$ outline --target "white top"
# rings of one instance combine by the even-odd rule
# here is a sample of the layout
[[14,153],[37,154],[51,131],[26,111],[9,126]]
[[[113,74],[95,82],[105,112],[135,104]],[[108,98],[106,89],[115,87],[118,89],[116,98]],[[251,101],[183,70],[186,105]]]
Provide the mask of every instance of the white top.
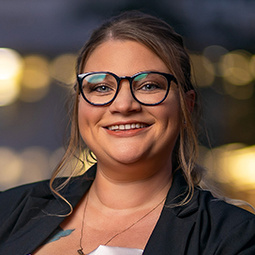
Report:
[[114,247],[110,246],[100,245],[99,247],[87,255],[142,255],[143,251],[142,249],[130,248],[118,247]]

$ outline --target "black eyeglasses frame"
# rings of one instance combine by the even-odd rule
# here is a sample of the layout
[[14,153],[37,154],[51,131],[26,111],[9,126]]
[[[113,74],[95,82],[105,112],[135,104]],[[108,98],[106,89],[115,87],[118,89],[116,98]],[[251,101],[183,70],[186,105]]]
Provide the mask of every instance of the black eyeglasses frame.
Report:
[[[143,105],[148,106],[154,106],[158,105],[164,101],[167,98],[170,88],[171,81],[175,82],[178,85],[176,78],[171,74],[162,72],[152,71],[147,71],[139,72],[135,74],[132,76],[122,76],[120,77],[115,74],[111,72],[104,71],[100,71],[98,72],[92,72],[82,73],[77,75],[77,79],[79,87],[79,91],[84,99],[85,101],[94,106],[103,106],[111,104],[114,101],[118,94],[120,87],[120,82],[123,80],[128,80],[130,85],[130,90],[133,97],[136,101]],[[163,76],[167,79],[168,83],[168,87],[165,95],[163,99],[160,101],[156,103],[152,104],[144,103],[137,99],[134,94],[132,87],[132,83],[135,78],[140,75],[145,74],[151,74],[149,73],[159,74]],[[82,85],[83,79],[89,75],[94,74],[101,74],[99,73],[103,73],[111,75],[116,79],[117,83],[117,87],[116,92],[112,99],[106,103],[100,104],[90,102],[86,97],[83,92]],[[76,90],[76,85],[75,88]]]

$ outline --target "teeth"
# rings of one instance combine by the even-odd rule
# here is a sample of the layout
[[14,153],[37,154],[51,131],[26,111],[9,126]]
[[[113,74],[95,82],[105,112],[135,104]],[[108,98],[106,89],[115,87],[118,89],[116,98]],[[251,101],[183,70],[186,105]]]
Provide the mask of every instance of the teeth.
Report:
[[125,124],[109,126],[108,129],[111,130],[115,131],[118,130],[124,130],[137,129],[145,127],[147,125],[140,123],[134,123],[130,124]]

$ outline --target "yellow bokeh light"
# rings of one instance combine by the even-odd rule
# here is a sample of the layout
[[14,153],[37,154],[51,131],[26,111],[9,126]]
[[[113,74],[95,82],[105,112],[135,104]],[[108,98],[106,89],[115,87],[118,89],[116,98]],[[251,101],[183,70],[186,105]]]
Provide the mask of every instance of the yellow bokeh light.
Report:
[[33,102],[41,100],[48,92],[49,90],[50,81],[49,66],[48,60],[46,58],[39,55],[29,55],[31,56],[26,56],[24,59],[24,67],[22,80],[21,85],[22,85],[20,99],[26,102]]
[[252,147],[248,147],[236,150],[231,151],[227,151],[226,150],[224,159],[222,161],[224,169],[225,168],[226,168],[226,172],[230,179],[233,183],[240,188],[244,188],[246,189],[255,187],[255,146],[250,146]]
[[251,81],[251,77],[250,73],[246,69],[238,67],[230,67],[226,69],[224,73],[226,80],[235,85],[243,85],[247,84]]
[[77,56],[74,54],[64,54],[57,57],[52,61],[51,66],[51,74],[53,78],[62,83],[69,85],[73,85],[76,79],[75,76],[75,68]]
[[0,181],[0,185],[2,190],[10,187],[16,185],[20,178],[22,174],[22,161],[20,157],[13,151],[10,149],[6,147],[0,147],[0,177],[1,175]]
[[201,55],[191,54],[190,57],[191,57],[192,69],[192,73],[193,81],[197,86],[202,87],[206,87],[211,86],[214,80],[215,76],[214,67],[210,60],[205,57]]
[[255,55],[253,55],[250,60],[249,67],[250,67],[250,71],[254,79],[255,79]]
[[0,48],[0,80],[4,80],[9,79],[16,76],[19,74],[22,68],[22,59],[20,55],[14,50],[6,48]]
[[14,102],[18,97],[20,90],[20,78],[22,70],[23,63],[22,58],[17,52],[11,49],[5,48],[0,48],[0,106],[3,106],[8,105]]
[[238,51],[234,51],[230,52],[222,57],[219,65],[224,78],[229,82],[233,84],[238,86],[245,85],[251,82],[253,78],[249,70],[250,69],[249,65],[250,61],[250,55],[248,52],[239,50]]
[[229,144],[214,149],[207,155],[205,159],[205,163],[206,167],[210,170],[209,176],[216,181],[230,184],[234,186],[240,190],[245,190],[254,189],[255,185],[255,146],[251,146],[247,147],[242,144]]
[[0,80],[0,106],[5,106],[10,104],[14,102],[18,98],[20,90],[20,85],[18,81],[14,79],[8,79],[6,80]]

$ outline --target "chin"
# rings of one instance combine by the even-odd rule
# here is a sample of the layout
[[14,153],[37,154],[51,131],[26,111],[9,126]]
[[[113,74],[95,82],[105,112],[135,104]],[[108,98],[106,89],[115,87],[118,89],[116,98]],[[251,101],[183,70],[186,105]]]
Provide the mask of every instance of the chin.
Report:
[[121,164],[128,165],[132,165],[140,162],[141,160],[141,158],[137,157],[137,155],[134,157],[127,156],[121,157],[115,157],[114,160],[119,163]]
[[137,153],[137,152],[132,151],[131,153],[130,151],[121,153],[120,152],[116,153],[113,155],[107,155],[110,156],[111,162],[113,162],[114,165],[116,161],[117,164],[127,165],[131,165],[138,164],[143,161],[145,160],[146,161],[145,155]]

